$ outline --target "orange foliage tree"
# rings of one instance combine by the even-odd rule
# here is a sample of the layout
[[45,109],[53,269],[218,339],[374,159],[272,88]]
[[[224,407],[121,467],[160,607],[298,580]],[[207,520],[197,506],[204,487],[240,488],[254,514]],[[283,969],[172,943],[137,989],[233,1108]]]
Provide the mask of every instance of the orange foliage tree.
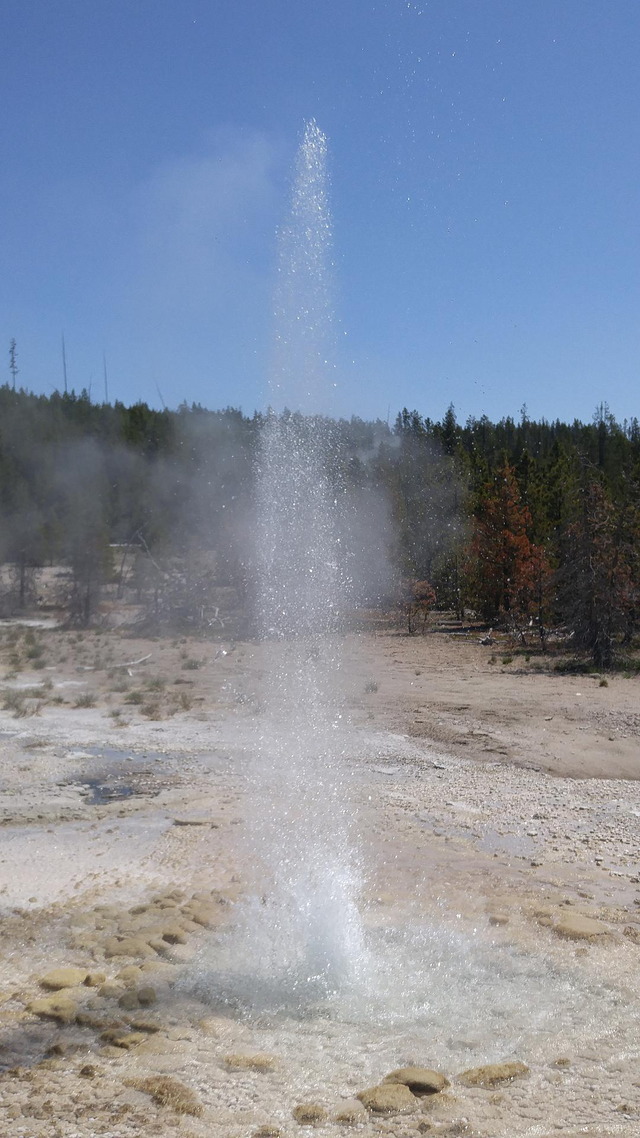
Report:
[[550,597],[551,569],[544,548],[530,539],[531,517],[528,507],[523,503],[513,468],[506,462],[498,470],[494,479],[483,487],[474,514],[472,536],[466,552],[467,593],[473,605],[489,621],[502,620],[523,637],[527,628],[537,628],[544,645],[544,633]]

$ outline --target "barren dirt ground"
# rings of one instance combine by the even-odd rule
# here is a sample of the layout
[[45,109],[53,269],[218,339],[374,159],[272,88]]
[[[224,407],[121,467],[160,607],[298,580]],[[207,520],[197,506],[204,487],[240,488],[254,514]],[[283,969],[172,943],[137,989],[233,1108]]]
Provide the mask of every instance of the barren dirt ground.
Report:
[[[280,647],[220,640],[138,640],[113,632],[76,634],[53,629],[5,627],[1,649],[3,709],[0,715],[0,1134],[32,1138],[183,1134],[198,1138],[310,1135],[292,1113],[301,1104],[316,1104],[318,1133],[387,1134],[411,1138],[420,1133],[497,1138],[640,1135],[640,713],[637,678],[561,675],[533,670],[500,646],[482,646],[477,635],[436,630],[413,639],[394,631],[349,636],[335,683],[352,783],[352,808],[365,871],[361,905],[367,927],[400,937],[371,996],[371,1018],[273,1023],[240,1016],[206,999],[206,980],[244,896],[251,893],[252,866],[242,837],[255,810],[247,761],[262,723],[260,674]],[[354,1097],[394,1068],[415,1064],[440,1069],[451,1083],[443,1092],[410,1102],[406,1114],[368,1114]],[[429,1030],[400,1017],[385,1020],[384,991],[394,1000],[420,980],[438,1012]],[[470,1087],[461,1073],[484,1062],[521,1061],[529,1070],[510,1080]],[[435,965],[416,962],[423,950]]]

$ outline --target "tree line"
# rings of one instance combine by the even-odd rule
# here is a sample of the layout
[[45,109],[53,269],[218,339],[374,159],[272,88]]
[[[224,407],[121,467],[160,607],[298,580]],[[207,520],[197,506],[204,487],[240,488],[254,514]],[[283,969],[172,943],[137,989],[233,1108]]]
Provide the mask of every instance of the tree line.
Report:
[[[530,421],[524,408],[518,421],[508,417],[494,423],[484,416],[459,424],[451,405],[439,421],[403,408],[394,422],[309,418],[307,430],[322,432],[336,491],[348,497],[361,557],[360,603],[434,605],[508,628],[515,637],[545,646],[551,629],[561,629],[572,645],[604,668],[633,643],[640,615],[640,425],[636,419],[619,424],[603,403],[590,422]],[[41,567],[63,566],[69,619],[87,625],[96,618],[105,588],[135,597],[157,622],[180,617],[197,622],[211,607],[211,589],[229,587],[244,604],[251,575],[250,541],[255,503],[253,488],[263,416],[229,408],[213,412],[195,404],[157,411],[144,403],[95,403],[86,391],[36,395],[8,384],[0,387],[0,560],[4,566],[0,603],[5,613],[32,605]]]

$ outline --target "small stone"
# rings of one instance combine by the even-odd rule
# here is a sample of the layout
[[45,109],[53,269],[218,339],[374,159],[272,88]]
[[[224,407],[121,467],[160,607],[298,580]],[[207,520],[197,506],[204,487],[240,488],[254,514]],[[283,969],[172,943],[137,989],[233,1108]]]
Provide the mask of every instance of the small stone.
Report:
[[76,987],[84,983],[88,974],[87,970],[74,967],[62,967],[51,971],[47,973],[39,979],[40,986],[48,990],[57,991],[66,988]]
[[636,926],[625,926],[623,930],[623,935],[632,941],[633,943],[640,944],[640,928]]
[[94,1078],[97,1073],[97,1069],[91,1064],[85,1064],[79,1071],[79,1076],[86,1078]]
[[568,1057],[558,1057],[554,1062],[554,1066],[564,1068],[571,1066],[571,1061]]
[[268,1124],[258,1127],[253,1133],[252,1138],[280,1138],[282,1132],[279,1127]]
[[448,1086],[449,1082],[445,1076],[435,1070],[419,1067],[409,1067],[395,1070],[384,1078],[383,1084],[404,1084],[414,1095],[423,1096],[438,1093]]
[[418,1103],[416,1098],[405,1084],[397,1083],[387,1083],[362,1090],[357,1096],[369,1112],[385,1114],[408,1113],[418,1110]]
[[77,1004],[66,996],[52,996],[36,1000],[29,1004],[27,1011],[41,1018],[48,1018],[53,1019],[62,1024],[69,1024],[75,1020],[77,1012]]
[[499,927],[506,926],[509,922],[509,917],[503,913],[491,913],[488,918],[489,925]]
[[466,1070],[458,1076],[458,1080],[468,1086],[490,1087],[500,1082],[504,1082],[529,1073],[529,1069],[524,1063],[516,1061],[492,1064]]
[[319,1104],[313,1103],[298,1104],[294,1109],[292,1113],[295,1120],[301,1125],[318,1125],[327,1120],[328,1116],[327,1110]]

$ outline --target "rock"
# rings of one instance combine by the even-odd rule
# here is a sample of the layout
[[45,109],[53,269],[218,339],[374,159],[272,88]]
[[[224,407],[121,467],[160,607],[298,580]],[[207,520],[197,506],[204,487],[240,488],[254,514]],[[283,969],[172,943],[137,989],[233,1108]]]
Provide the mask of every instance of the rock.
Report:
[[418,1109],[418,1101],[405,1084],[399,1083],[385,1083],[362,1091],[356,1096],[363,1104],[367,1110],[373,1113],[391,1114],[396,1113],[409,1113]]
[[45,974],[39,981],[40,986],[48,990],[57,991],[66,988],[76,987],[84,983],[88,975],[88,970],[75,967],[62,967],[51,971]]
[[383,1079],[383,1084],[402,1084],[408,1087],[413,1094],[420,1096],[433,1094],[441,1091],[450,1084],[448,1079],[440,1073],[432,1069],[417,1067],[408,1067],[393,1071]]
[[140,980],[142,976],[142,971],[140,967],[136,965],[130,965],[118,972],[116,979],[120,980],[128,986],[137,984]]
[[257,1128],[253,1133],[252,1138],[280,1138],[282,1132],[280,1128],[276,1126],[268,1124],[266,1124]]
[[77,1012],[77,1006],[75,1002],[66,996],[52,996],[38,999],[30,1003],[27,1010],[38,1017],[54,1019],[61,1024],[69,1024],[75,1020]]
[[623,930],[623,935],[631,940],[633,943],[640,944],[640,928],[636,926],[625,926]]
[[144,940],[140,937],[126,937],[122,939],[115,937],[111,937],[105,942],[104,951],[106,958],[126,956],[136,959],[142,959],[152,957],[156,955],[155,950]]
[[112,982],[107,982],[99,988],[98,994],[101,998],[110,999],[119,998],[123,993],[123,988],[120,984]]
[[137,991],[137,997],[141,1007],[148,1007],[153,1005],[157,1000],[157,995],[155,989],[148,985],[140,987]]
[[458,1076],[458,1080],[468,1086],[489,1087],[501,1082],[509,1081],[515,1078],[529,1073],[529,1068],[522,1062],[514,1061],[486,1065],[466,1070]]
[[187,944],[188,938],[184,930],[181,926],[176,924],[163,928],[160,932],[160,939],[171,945],[178,944]]
[[498,927],[505,926],[509,923],[509,918],[507,914],[497,912],[489,914],[488,920],[489,925]]
[[155,1034],[161,1030],[161,1025],[159,1022],[138,1017],[134,1019],[129,1018],[128,1023],[131,1030],[137,1032],[143,1032],[147,1034]]
[[593,940],[608,935],[610,931],[609,927],[599,920],[578,914],[566,913],[561,916],[552,927],[556,934],[564,938],[574,940]]
[[363,1104],[356,1100],[344,1102],[334,1116],[334,1121],[343,1125],[357,1125],[363,1123],[367,1118],[367,1113]]
[[126,1029],[118,1028],[111,1028],[103,1032],[100,1036],[101,1041],[114,1047],[129,1050],[148,1040],[147,1034],[140,1032],[131,1032]]
[[101,972],[92,972],[87,973],[84,982],[84,984],[89,987],[99,987],[106,982],[106,975]]
[[118,1000],[118,1004],[122,1009],[130,1011],[140,1009],[140,1003],[136,991],[132,989],[128,989],[122,994]]
[[150,936],[147,942],[148,946],[153,950],[156,955],[165,956],[170,954],[172,946],[165,940],[158,936]]
[[47,1057],[67,1057],[67,1058],[77,1052],[80,1048],[80,1044],[74,1043],[68,1043],[59,1041],[48,1048],[46,1053]]
[[213,927],[219,922],[219,915],[211,901],[206,902],[202,901],[190,901],[181,907],[181,913],[190,920],[203,927],[208,929]]
[[80,1077],[87,1078],[94,1078],[97,1073],[96,1067],[90,1064],[86,1064],[80,1069],[78,1073]]
[[201,1102],[192,1090],[176,1079],[168,1076],[160,1075],[126,1080],[126,1085],[150,1095],[159,1106],[170,1108],[177,1113],[198,1116],[204,1111]]
[[319,1104],[313,1103],[299,1104],[294,1108],[292,1113],[295,1121],[302,1125],[318,1125],[327,1120],[328,1114],[327,1110]]
[[228,1069],[235,1070],[252,1070],[260,1072],[268,1072],[273,1070],[277,1065],[277,1061],[275,1057],[267,1053],[234,1053],[224,1056],[223,1060]]
[[87,1027],[100,1032],[113,1027],[123,1028],[123,1022],[112,1017],[94,1015],[89,1012],[83,1011],[79,1011],[76,1017],[76,1023],[82,1027]]
[[160,1056],[179,1053],[183,1050],[182,1045],[179,1041],[167,1039],[164,1035],[154,1034],[150,1036],[148,1034],[144,1043],[138,1048],[137,1053],[148,1055]]

